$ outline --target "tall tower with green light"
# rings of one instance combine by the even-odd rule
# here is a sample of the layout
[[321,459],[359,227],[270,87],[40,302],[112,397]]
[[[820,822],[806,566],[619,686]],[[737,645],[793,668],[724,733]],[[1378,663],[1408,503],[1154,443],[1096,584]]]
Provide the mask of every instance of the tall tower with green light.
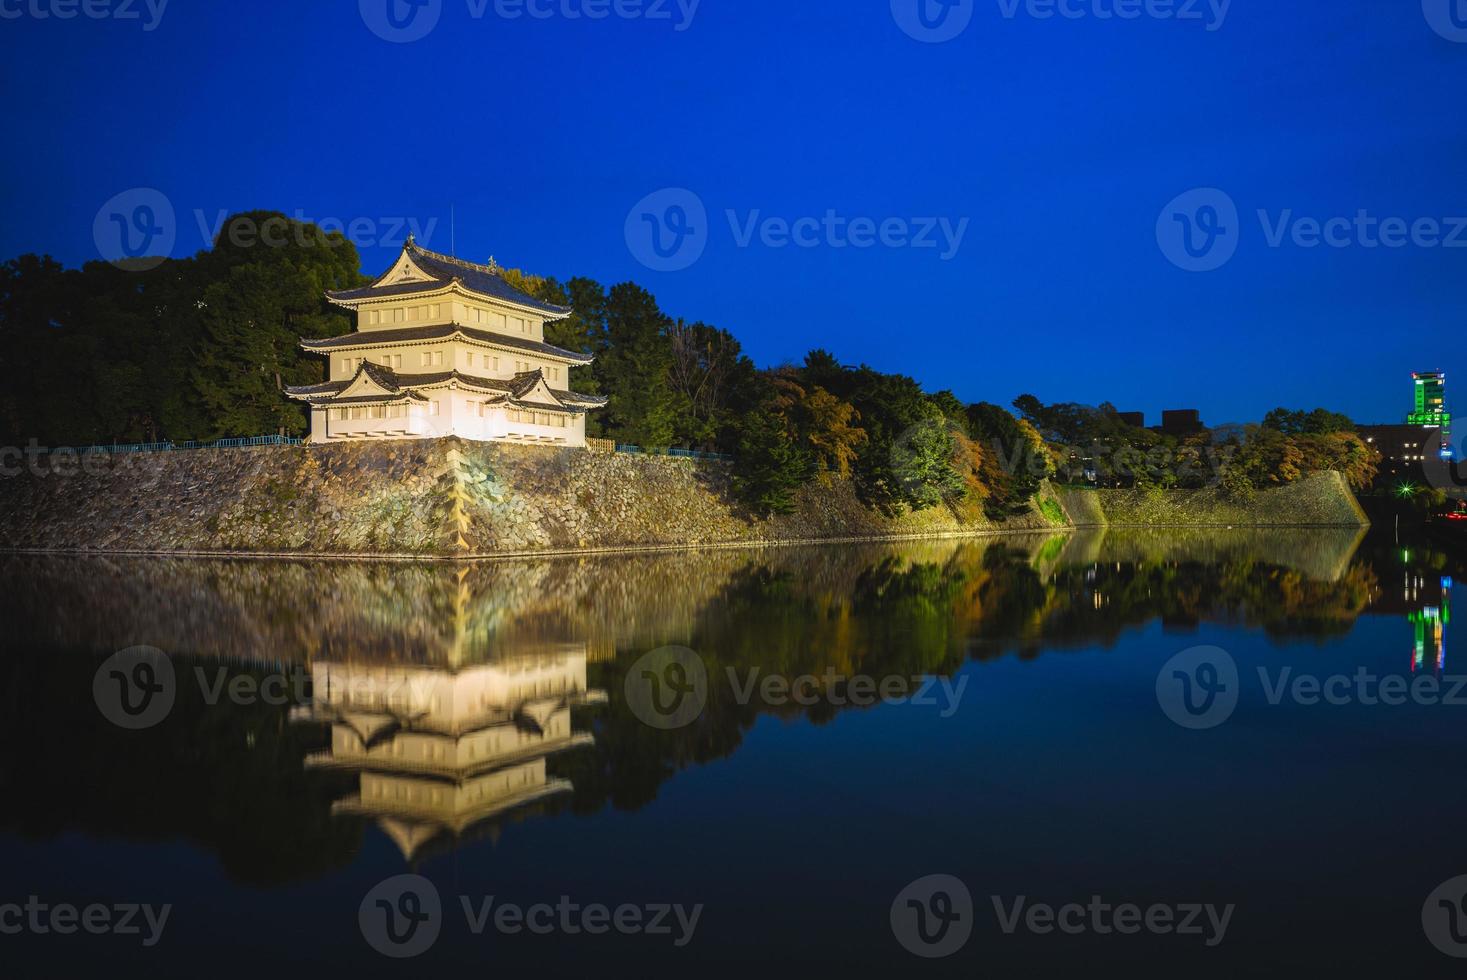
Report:
[[1408,417],[1408,424],[1440,429],[1442,454],[1445,458],[1451,455],[1451,414],[1447,411],[1445,399],[1446,376],[1444,372],[1414,372],[1413,376],[1415,405],[1414,410]]

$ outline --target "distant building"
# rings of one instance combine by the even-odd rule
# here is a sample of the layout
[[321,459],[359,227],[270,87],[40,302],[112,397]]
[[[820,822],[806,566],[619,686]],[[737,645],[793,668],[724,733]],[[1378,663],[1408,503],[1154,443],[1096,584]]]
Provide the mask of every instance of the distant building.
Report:
[[1409,424],[1441,431],[1440,447],[1443,457],[1451,456],[1451,416],[1446,407],[1445,394],[1446,375],[1442,372],[1417,372],[1413,374],[1414,390],[1414,409],[1407,419]]
[[1437,431],[1419,425],[1405,424],[1359,426],[1359,434],[1364,440],[1378,450],[1388,464],[1413,464],[1423,461],[1427,452],[1436,447]]
[[1358,427],[1360,435],[1380,452],[1391,470],[1399,470],[1418,467],[1431,453],[1444,458],[1451,458],[1451,415],[1445,406],[1445,374],[1438,372],[1415,372],[1413,376],[1414,407],[1403,424],[1367,425]]
[[1200,411],[1195,409],[1185,409],[1181,410],[1164,410],[1162,424],[1157,430],[1163,434],[1180,438],[1196,434],[1204,430],[1204,426],[1200,418]]
[[497,266],[471,263],[420,248],[410,236],[395,264],[367,287],[326,293],[327,300],[356,314],[356,332],[333,338],[301,340],[303,349],[329,357],[326,383],[286,388],[287,395],[310,405],[311,443],[452,436],[468,439],[584,447],[586,413],[607,404],[605,398],[570,391],[570,368],[591,364],[592,357],[553,346],[544,341],[544,323],[568,318],[572,311],[525,295],[504,279]]
[[1145,428],[1145,417],[1143,412],[1118,412],[1117,417],[1120,421],[1128,425],[1138,428]]

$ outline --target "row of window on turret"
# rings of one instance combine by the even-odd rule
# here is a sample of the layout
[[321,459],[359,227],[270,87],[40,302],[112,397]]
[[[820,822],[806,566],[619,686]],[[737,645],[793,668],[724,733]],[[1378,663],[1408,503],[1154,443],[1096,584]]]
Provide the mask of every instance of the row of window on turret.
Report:
[[[364,325],[371,326],[418,323],[436,323],[442,320],[442,304],[425,304],[420,306],[364,311]],[[525,318],[473,307],[466,312],[471,324],[500,332],[527,334],[533,333],[533,321]]]
[[[341,363],[344,377],[353,377],[367,361],[395,370],[403,370],[405,361],[403,354],[381,354],[370,357],[344,357]],[[465,362],[469,370],[477,369],[497,373],[502,370],[500,357],[468,351],[465,355]],[[412,366],[426,368],[442,368],[445,363],[445,353],[441,350],[419,352]],[[544,369],[547,379],[553,382],[561,380],[563,368],[556,365],[546,365]],[[512,360],[512,370],[516,373],[525,373],[535,369],[535,365],[526,360]]]

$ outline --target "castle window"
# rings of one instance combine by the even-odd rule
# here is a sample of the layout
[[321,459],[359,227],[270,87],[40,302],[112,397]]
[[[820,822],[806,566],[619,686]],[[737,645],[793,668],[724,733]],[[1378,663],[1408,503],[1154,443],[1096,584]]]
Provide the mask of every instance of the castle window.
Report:
[[430,416],[439,416],[441,413],[441,403],[437,400],[432,400],[430,407]]
[[381,323],[381,311],[370,311],[367,315],[367,321],[369,325],[376,325]]
[[405,312],[403,308],[397,308],[391,311],[393,322],[400,323],[404,321],[404,316]]
[[473,351],[466,353],[466,360],[467,364],[471,369],[474,365],[475,361],[475,355]]
[[429,308],[429,317],[433,319],[439,318],[441,314],[440,312],[441,308],[440,304],[432,304]]

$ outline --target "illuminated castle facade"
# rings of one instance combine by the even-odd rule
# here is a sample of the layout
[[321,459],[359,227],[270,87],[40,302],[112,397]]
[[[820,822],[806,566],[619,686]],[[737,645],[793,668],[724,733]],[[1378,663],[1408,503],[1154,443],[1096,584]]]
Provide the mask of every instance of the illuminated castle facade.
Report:
[[310,405],[311,443],[454,436],[470,440],[585,447],[587,413],[606,404],[606,399],[570,390],[570,369],[592,363],[592,357],[545,343],[544,324],[567,318],[573,311],[532,298],[507,282],[496,265],[477,265],[419,247],[410,236],[394,265],[365,288],[325,293],[329,301],[356,314],[356,331],[340,337],[301,340],[303,349],[328,357],[328,382],[285,389],[289,396]]

